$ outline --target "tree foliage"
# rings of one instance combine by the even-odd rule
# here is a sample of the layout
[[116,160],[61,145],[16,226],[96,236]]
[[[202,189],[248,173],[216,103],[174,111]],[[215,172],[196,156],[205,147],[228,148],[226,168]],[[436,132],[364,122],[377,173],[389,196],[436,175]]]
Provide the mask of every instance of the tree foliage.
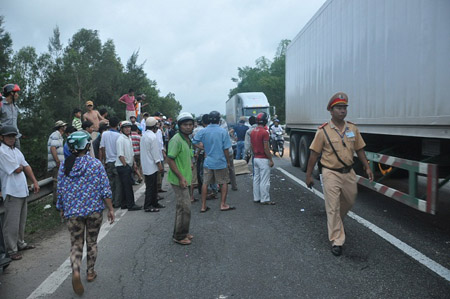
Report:
[[267,97],[271,106],[274,106],[279,119],[283,122],[285,121],[285,56],[290,40],[285,39],[280,42],[273,61],[270,60],[263,56],[259,58],[255,61],[255,67],[251,67],[247,66],[238,68],[238,78],[232,78],[231,80],[237,83],[237,86],[229,92],[229,97],[242,92],[263,92]]
[[102,43],[97,30],[81,29],[73,35],[65,46],[60,39],[60,32],[57,26],[53,31],[53,35],[49,38],[48,51],[39,55],[33,46],[24,47],[14,54],[12,48],[12,40],[9,33],[5,32],[3,25],[3,17],[0,16],[0,78],[4,84],[13,82],[19,84],[21,91],[18,104],[20,111],[18,126],[23,135],[22,142],[22,149],[28,161],[40,175],[44,174],[47,162],[47,140],[52,131],[55,121],[60,120],[71,123],[73,108],[85,109],[84,103],[88,100],[92,100],[97,108],[105,108],[112,114],[120,119],[125,118],[125,106],[118,101],[119,97],[128,92],[128,88],[133,88],[137,94],[145,93],[147,105],[142,109],[151,113],[159,111],[170,117],[176,117],[181,110],[181,105],[176,99],[173,93],[161,97],[156,81],[149,79],[144,69],[145,62],[139,62],[139,51],[133,52],[124,67],[117,54],[114,42],[110,39]]
[[4,21],[4,17],[0,15],[0,79],[3,83],[9,77],[8,70],[10,63],[11,56],[13,52],[12,47],[12,40],[9,33],[4,31],[3,25]]

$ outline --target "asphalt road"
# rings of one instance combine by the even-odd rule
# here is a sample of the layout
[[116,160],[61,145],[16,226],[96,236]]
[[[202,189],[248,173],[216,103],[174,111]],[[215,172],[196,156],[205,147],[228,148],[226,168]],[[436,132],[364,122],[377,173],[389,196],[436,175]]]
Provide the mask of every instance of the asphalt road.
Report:
[[[195,236],[190,246],[181,246],[172,241],[175,207],[172,191],[164,193],[165,199],[161,202],[168,207],[159,213],[127,212],[118,211],[119,220],[114,226],[104,225],[109,230],[99,243],[99,252],[96,268],[99,277],[92,283],[84,282],[86,298],[450,298],[450,283],[353,219],[347,218],[345,222],[347,237],[343,256],[337,258],[331,254],[327,237],[325,208],[321,199],[285,175],[279,167],[304,181],[304,174],[297,168],[293,168],[287,158],[276,158],[271,177],[271,198],[278,203],[274,206],[262,206],[252,202],[251,175],[238,176],[238,191],[230,191],[227,202],[238,209],[221,213],[218,200],[207,201],[211,211],[199,214],[200,202],[192,204],[191,233]],[[353,212],[388,232],[441,265],[446,269],[450,269],[450,227],[448,218],[425,215],[361,187]],[[24,260],[12,264],[0,278],[0,298],[26,298],[34,292],[52,289],[44,298],[64,298],[77,297],[72,290],[70,276],[64,276],[71,268],[61,266],[67,259],[70,248],[68,233],[64,229],[54,237],[45,241],[36,249],[25,253]],[[142,189],[137,192],[139,204],[143,202]],[[57,275],[47,278],[56,271]]]

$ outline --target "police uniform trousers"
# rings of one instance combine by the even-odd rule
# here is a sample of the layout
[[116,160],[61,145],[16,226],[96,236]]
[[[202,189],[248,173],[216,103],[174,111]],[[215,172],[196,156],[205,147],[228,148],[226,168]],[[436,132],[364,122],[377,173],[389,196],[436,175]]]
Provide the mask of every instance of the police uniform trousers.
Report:
[[326,211],[327,213],[327,218],[328,236],[333,246],[342,246],[345,241],[345,233],[343,223],[343,219],[354,204],[357,193],[356,173],[352,170],[348,173],[342,173],[325,168],[323,168],[322,175]]

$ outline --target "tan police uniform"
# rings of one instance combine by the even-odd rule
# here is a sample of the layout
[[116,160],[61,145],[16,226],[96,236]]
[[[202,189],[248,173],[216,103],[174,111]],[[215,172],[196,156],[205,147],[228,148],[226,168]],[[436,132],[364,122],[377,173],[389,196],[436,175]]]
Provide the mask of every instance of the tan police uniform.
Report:
[[356,125],[346,121],[342,132],[331,122],[323,124],[317,131],[314,139],[309,149],[318,153],[322,153],[321,162],[323,166],[322,173],[322,178],[327,216],[328,236],[333,246],[342,246],[345,241],[345,235],[343,223],[343,219],[346,215],[353,205],[357,194],[356,175],[353,169],[345,173],[344,166],[338,159],[332,149],[323,131],[326,130],[331,142],[340,158],[346,165],[351,166],[353,163],[353,158],[354,152],[365,147],[365,144]]

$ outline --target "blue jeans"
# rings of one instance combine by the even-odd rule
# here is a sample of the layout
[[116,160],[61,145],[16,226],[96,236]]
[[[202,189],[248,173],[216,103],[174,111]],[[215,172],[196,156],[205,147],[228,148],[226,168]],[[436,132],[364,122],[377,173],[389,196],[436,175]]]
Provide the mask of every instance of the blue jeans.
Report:
[[237,141],[237,148],[236,159],[239,160],[243,159],[244,151],[245,141]]

